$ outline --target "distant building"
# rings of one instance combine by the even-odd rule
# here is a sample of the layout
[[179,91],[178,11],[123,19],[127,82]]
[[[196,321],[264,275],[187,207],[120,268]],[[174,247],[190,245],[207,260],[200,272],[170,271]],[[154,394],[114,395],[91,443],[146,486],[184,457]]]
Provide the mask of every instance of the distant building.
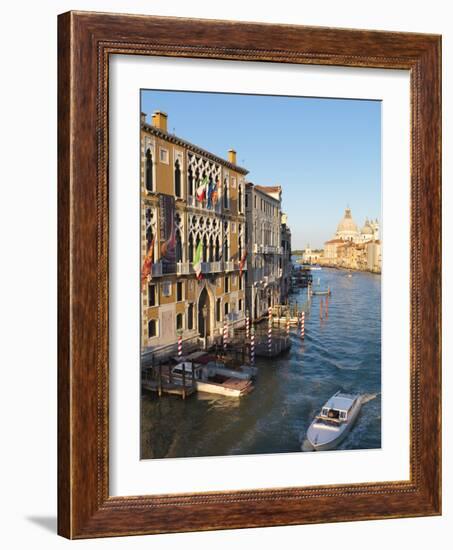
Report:
[[286,213],[281,213],[281,245],[282,253],[280,257],[281,281],[281,302],[286,303],[289,294],[291,283],[291,276],[292,266],[291,257],[292,253],[291,244],[291,231],[288,225],[288,219]]
[[302,258],[303,263],[310,264],[317,263],[322,255],[323,254],[319,251],[315,251],[311,249],[309,244],[307,244],[307,246],[305,250],[304,251]]
[[343,219],[339,222],[335,236],[335,238],[340,240],[345,241],[357,242],[360,238],[360,233],[358,230],[357,226],[352,218],[351,210],[346,207],[345,212]]
[[346,208],[343,218],[338,224],[334,239],[339,239],[343,241],[350,241],[355,243],[366,242],[379,239],[379,224],[377,219],[373,221],[366,219],[364,225],[360,231],[352,217],[351,208]]
[[247,249],[248,253],[247,286],[247,302],[251,317],[254,321],[266,315],[269,307],[280,303],[281,295],[281,282],[282,276],[281,257],[282,251],[281,244],[281,186],[267,186],[257,185],[247,182],[246,190]]
[[339,222],[334,238],[325,242],[323,257],[318,260],[327,265],[335,265],[341,267],[377,272],[381,272],[381,258],[379,234],[379,223],[377,219],[373,221],[367,218],[363,226],[360,231],[352,217],[351,209],[346,208],[343,218]]
[[331,263],[336,261],[338,253],[338,247],[344,244],[344,240],[337,238],[324,242],[324,251],[323,258],[326,263]]
[[245,274],[247,267],[245,257],[245,175],[249,172],[236,164],[236,152],[230,149],[227,161],[167,131],[167,113],[155,112],[150,125],[143,114],[141,124],[141,265],[151,264],[150,271],[146,273],[142,283],[141,304],[141,339],[143,351],[167,350],[174,353],[179,332],[185,342],[213,341],[220,336],[225,317],[231,325],[245,323]]
[[381,272],[381,245],[380,240],[376,240],[371,242],[367,244],[367,266],[369,271],[376,272]]

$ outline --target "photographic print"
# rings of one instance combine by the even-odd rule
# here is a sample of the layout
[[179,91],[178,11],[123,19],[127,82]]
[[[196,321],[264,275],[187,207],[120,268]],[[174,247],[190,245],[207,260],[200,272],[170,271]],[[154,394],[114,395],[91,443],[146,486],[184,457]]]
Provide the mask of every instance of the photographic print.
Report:
[[381,191],[381,101],[157,90],[142,90],[140,130],[140,231],[141,279],[137,284],[141,306],[141,459],[150,459],[372,449],[381,448],[381,266],[382,262]]

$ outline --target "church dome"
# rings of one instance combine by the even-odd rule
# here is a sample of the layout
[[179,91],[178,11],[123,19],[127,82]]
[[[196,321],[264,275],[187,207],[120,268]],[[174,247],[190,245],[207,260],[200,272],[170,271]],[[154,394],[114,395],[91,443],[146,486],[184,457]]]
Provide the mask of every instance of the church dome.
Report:
[[361,228],[361,233],[365,235],[371,235],[373,234],[373,230],[368,220],[366,220],[366,221],[362,229]]
[[343,218],[340,222],[337,227],[337,235],[345,234],[358,233],[358,230],[356,225],[352,218],[351,211],[349,208],[346,208],[345,213]]

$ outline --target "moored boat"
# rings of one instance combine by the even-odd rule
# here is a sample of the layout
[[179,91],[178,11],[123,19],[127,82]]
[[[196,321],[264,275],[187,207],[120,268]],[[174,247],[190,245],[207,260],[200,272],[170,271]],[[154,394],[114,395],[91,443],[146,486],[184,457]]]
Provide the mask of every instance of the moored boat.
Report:
[[331,295],[331,291],[330,288],[325,289],[327,290],[312,290],[311,294],[314,295],[327,295],[327,296]]
[[[344,439],[351,429],[359,413],[362,403],[362,396],[358,394],[350,394],[337,392],[327,401],[313,421],[307,431],[306,438],[308,442],[313,450],[330,450],[338,446]],[[303,450],[306,450],[303,445]]]

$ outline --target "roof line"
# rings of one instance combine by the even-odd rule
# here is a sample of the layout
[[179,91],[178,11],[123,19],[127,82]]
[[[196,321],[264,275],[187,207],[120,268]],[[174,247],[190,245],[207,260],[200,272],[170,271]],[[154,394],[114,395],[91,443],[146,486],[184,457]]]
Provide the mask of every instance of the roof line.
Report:
[[141,124],[143,129],[149,131],[155,135],[176,144],[184,146],[196,153],[204,156],[214,161],[227,167],[228,168],[244,175],[249,174],[248,170],[240,166],[234,164],[190,142],[145,122]]

